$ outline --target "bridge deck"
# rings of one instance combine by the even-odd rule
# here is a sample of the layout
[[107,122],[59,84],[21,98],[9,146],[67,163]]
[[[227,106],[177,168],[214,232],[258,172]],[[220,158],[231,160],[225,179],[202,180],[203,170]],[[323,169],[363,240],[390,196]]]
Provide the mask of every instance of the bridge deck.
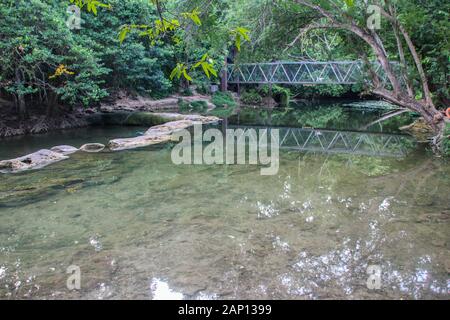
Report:
[[[365,80],[365,76],[364,65],[362,61],[336,61],[320,62],[303,61],[299,62],[274,62],[264,63],[232,64],[228,65],[228,83],[257,84],[355,84]],[[372,67],[382,80],[385,81],[385,75],[379,63],[373,63]]]

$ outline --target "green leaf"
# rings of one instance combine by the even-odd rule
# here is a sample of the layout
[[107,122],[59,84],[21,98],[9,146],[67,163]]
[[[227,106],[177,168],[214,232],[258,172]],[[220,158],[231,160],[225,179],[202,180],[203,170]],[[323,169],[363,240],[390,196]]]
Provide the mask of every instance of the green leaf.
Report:
[[123,27],[121,31],[120,30],[119,39],[120,43],[122,44],[126,37],[128,32],[129,32],[129,28],[127,27]]
[[179,69],[178,68],[178,64],[172,71],[170,75],[170,80],[174,80],[173,79],[177,74]]
[[209,65],[209,69],[210,73],[214,75],[216,77],[218,77],[218,75],[216,71],[210,63]]
[[202,61],[198,61],[197,63],[193,65],[192,69],[195,69],[199,67],[203,62]]
[[201,19],[200,21],[199,14],[201,13],[197,8],[190,12],[186,12],[182,13],[182,17],[183,16],[187,18],[192,20],[197,26],[201,26],[202,24]]
[[250,30],[240,27],[238,27],[237,30],[242,37],[247,41],[250,41],[250,38],[248,34],[250,31]]
[[210,65],[207,63],[203,62],[201,65],[204,72],[209,79],[210,77],[210,75],[208,67]]
[[189,80],[187,81],[192,81],[192,79],[188,74],[186,70],[186,68],[184,68],[182,73],[185,79]]
[[240,51],[241,43],[241,38],[240,34],[237,34],[236,37],[235,44],[238,51]]
[[353,7],[354,5],[354,0],[345,0],[346,5],[349,7]]

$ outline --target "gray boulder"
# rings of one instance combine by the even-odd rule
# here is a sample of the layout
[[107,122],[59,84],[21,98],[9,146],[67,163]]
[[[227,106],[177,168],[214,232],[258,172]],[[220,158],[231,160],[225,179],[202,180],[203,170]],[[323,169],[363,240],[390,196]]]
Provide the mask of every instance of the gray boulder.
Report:
[[108,145],[109,149],[113,151],[118,151],[137,148],[144,147],[165,142],[170,141],[171,137],[168,135],[160,134],[162,135],[145,135],[132,138],[115,139],[110,141]]
[[72,146],[66,145],[62,145],[60,146],[56,146],[51,148],[50,150],[54,152],[60,153],[64,155],[68,155],[74,153],[78,151],[78,149]]
[[43,149],[34,153],[21,157],[13,159],[0,161],[0,172],[5,173],[14,173],[32,169],[38,169],[59,161],[64,160],[70,158],[65,155],[61,153],[45,149]]

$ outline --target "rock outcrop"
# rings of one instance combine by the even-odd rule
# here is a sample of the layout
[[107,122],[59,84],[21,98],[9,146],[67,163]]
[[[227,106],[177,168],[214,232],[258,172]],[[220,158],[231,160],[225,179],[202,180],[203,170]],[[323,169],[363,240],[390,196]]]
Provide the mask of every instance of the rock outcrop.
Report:
[[7,160],[0,161],[0,172],[5,173],[12,173],[19,172],[32,169],[38,169],[46,166],[53,163],[63,160],[68,159],[69,157],[61,153],[45,149],[43,149],[34,153],[21,157],[15,159]]
[[160,125],[154,126],[147,130],[144,135],[132,138],[115,139],[110,141],[108,145],[109,149],[113,151],[120,151],[122,150],[138,148],[169,141],[171,140],[171,134],[178,131],[192,126],[196,124],[209,124],[218,122],[220,119],[216,117],[195,115],[185,115],[174,113],[157,113],[156,116],[169,120],[175,120]]
[[168,122],[164,124],[152,127],[145,132],[145,135],[153,136],[164,135],[162,134],[169,135],[177,131],[185,129],[197,123],[201,125],[201,122],[195,122],[191,120],[176,120],[178,121],[174,121]]
[[137,148],[144,147],[169,141],[171,139],[170,135],[158,135],[154,136],[145,135],[132,138],[123,138],[111,140],[108,145],[109,149],[112,151],[118,151]]
[[145,111],[168,110],[166,109],[174,110],[178,110],[180,100],[188,103],[196,101],[205,101],[209,109],[216,107],[210,102],[211,97],[203,95],[185,96],[174,96],[163,99],[155,100],[148,98],[138,96],[137,98],[132,99],[126,95],[124,95],[115,100],[113,104],[104,104],[99,108],[103,112],[109,112],[126,111],[128,112]]

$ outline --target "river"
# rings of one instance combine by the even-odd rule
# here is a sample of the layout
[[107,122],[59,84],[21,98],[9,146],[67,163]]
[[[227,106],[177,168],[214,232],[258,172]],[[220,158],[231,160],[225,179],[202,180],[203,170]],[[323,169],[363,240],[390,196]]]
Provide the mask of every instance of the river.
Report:
[[[0,298],[67,299],[235,299],[449,299],[450,237],[449,165],[441,159],[433,157],[424,147],[411,144],[401,156],[384,156],[318,152],[290,149],[281,150],[279,173],[272,176],[262,176],[257,165],[173,165],[170,144],[121,152],[93,154],[80,152],[63,161],[39,170],[15,174],[2,174],[0,182]],[[244,109],[227,120],[234,127],[263,126],[290,128],[319,127],[335,132],[351,131],[356,132],[379,116],[379,111],[352,111],[335,105],[325,106],[319,114],[308,108],[309,114],[297,106],[275,111]],[[146,129],[138,127],[100,127],[65,131],[46,135],[0,140],[0,159],[9,158],[59,144],[79,145],[89,142],[106,142],[109,138],[132,136]],[[389,124],[372,126],[364,132],[399,135],[398,126],[403,120],[395,119]],[[79,267],[81,277],[80,290],[70,291],[66,285],[69,265]],[[380,289],[369,284],[374,269]]]

